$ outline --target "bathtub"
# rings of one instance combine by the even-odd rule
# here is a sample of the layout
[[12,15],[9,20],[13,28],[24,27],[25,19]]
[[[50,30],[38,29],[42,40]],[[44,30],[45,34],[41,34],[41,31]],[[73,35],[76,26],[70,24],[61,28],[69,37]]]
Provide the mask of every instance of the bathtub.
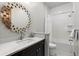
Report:
[[73,56],[73,47],[68,43],[61,41],[54,41],[54,44],[53,42],[49,42],[49,56]]

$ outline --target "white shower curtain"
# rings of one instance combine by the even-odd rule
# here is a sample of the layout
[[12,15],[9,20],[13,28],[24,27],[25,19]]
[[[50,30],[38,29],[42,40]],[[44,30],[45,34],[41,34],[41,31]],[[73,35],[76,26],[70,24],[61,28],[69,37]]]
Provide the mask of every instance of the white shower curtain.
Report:
[[69,17],[70,15],[70,13],[62,13],[64,14],[60,13],[62,14],[52,15],[48,15],[46,22],[46,32],[50,33],[50,41],[60,42],[68,44],[66,43],[70,44],[69,43],[68,39],[69,41],[69,35],[67,26],[69,26],[67,25],[72,23],[71,17]]

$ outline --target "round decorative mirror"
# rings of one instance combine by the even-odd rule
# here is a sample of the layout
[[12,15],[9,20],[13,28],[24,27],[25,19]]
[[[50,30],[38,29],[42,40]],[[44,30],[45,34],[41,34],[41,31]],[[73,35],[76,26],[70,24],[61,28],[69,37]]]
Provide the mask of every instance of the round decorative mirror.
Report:
[[18,3],[13,2],[11,3],[8,2],[7,5],[3,6],[1,10],[1,13],[2,21],[8,29],[9,29],[13,31],[18,33],[26,31],[30,26],[31,22],[31,18],[29,13],[27,9],[25,7]]

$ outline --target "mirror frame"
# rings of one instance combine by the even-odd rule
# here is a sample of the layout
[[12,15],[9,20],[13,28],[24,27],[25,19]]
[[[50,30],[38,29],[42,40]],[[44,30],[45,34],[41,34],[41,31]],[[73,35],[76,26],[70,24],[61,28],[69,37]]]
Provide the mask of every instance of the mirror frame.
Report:
[[[1,13],[2,23],[4,23],[6,27],[12,31],[17,32],[17,33],[24,32],[28,29],[30,28],[31,22],[31,17],[29,12],[24,6],[19,3],[14,2],[10,2],[10,4],[8,1],[7,5],[4,5],[1,9]],[[14,8],[19,8],[23,10],[24,10],[24,13],[25,11],[28,16],[28,19],[29,21],[27,25],[25,27],[21,28],[16,27],[15,25],[11,23],[11,9],[13,9]]]

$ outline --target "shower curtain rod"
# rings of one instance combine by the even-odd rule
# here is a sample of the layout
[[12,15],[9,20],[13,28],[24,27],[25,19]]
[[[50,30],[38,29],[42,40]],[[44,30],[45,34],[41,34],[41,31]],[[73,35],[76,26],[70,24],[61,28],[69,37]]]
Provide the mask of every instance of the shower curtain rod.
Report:
[[68,11],[61,11],[57,13],[52,14],[54,15],[62,14],[69,13],[75,13],[75,10],[70,10]]

